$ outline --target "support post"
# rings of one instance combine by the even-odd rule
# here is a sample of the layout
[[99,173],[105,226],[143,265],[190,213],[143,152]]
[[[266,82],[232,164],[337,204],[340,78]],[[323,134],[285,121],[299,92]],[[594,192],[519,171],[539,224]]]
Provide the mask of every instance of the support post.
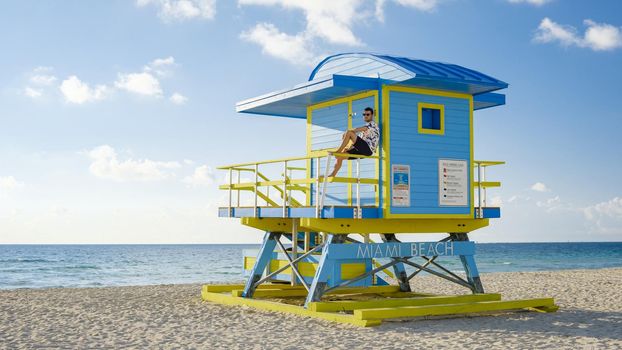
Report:
[[[471,287],[472,293],[485,293],[483,286],[481,282],[475,260],[473,255],[460,255],[460,259],[463,265],[466,274],[467,280]],[[468,234],[466,233],[450,233],[450,235],[454,241],[469,241]]]
[[246,298],[252,298],[254,292],[256,288],[255,283],[260,280],[266,268],[271,261],[276,244],[276,240],[280,239],[281,233],[273,232],[267,232],[264,236],[263,242],[248,280],[245,286],[242,296]]
[[287,211],[288,211],[287,207],[287,203],[289,199],[287,192],[287,165],[287,161],[284,161],[283,178],[283,202],[282,209],[283,213],[282,214],[283,218],[287,217]]
[[[411,290],[408,275],[405,269],[404,263],[400,262],[392,266],[395,276],[398,281],[398,284],[400,288],[400,291],[405,292],[411,292]],[[401,242],[396,238],[395,234],[381,234],[381,238],[383,242]]]
[[[291,252],[292,254],[292,258],[294,261],[297,257],[298,247],[298,221],[300,221],[296,219],[292,219],[292,238],[291,240],[292,244],[292,248]],[[293,262],[291,277],[291,284],[292,286],[296,285],[298,281],[296,276],[295,269],[297,268],[297,264]]]
[[334,267],[334,261],[327,255],[331,244],[335,244],[341,242],[343,239],[342,235],[338,235],[328,234],[325,241],[326,243],[323,248],[319,263],[305,302],[304,307],[307,308],[310,302],[320,301],[322,296],[327,288],[329,278]]

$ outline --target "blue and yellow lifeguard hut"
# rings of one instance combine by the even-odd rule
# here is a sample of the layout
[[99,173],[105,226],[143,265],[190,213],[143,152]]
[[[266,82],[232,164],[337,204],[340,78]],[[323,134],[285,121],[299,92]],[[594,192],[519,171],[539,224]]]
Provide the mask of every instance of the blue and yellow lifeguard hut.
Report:
[[[488,206],[485,190],[501,183],[486,180],[486,169],[504,162],[474,160],[473,120],[475,111],[505,104],[505,95],[497,92],[508,87],[507,83],[477,71],[454,64],[368,53],[346,53],[327,57],[314,68],[307,82],[237,103],[236,112],[301,119],[306,121],[306,155],[291,158],[243,163],[221,167],[228,175],[228,182],[219,187],[228,193],[228,203],[219,209],[219,217],[240,218],[241,223],[265,232],[259,251],[245,253],[243,265],[248,279],[245,285],[203,286],[203,299],[291,312],[361,325],[376,325],[384,318],[411,317],[528,308],[549,311],[556,309],[551,298],[502,301],[500,295],[485,293],[475,261],[475,243],[469,240],[469,232],[488,226],[490,219],[500,218],[500,208]],[[333,177],[329,177],[343,133],[364,123],[360,113],[367,107],[373,108],[381,133],[380,145],[373,156],[356,156]],[[409,281],[422,271],[468,288],[473,294],[453,296],[422,295],[411,290]],[[451,270],[441,263],[450,256],[461,260],[464,276]],[[416,241],[420,233],[444,233],[439,241]],[[279,303],[269,298],[304,298],[300,303]]]

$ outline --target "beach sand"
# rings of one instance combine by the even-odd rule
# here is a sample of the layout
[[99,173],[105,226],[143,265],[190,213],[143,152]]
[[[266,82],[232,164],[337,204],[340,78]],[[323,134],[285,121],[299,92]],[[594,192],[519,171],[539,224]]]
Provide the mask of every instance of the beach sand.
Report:
[[[72,349],[109,348],[298,349],[304,348],[359,349],[445,348],[453,349],[622,349],[622,269],[546,271],[484,274],[482,279],[487,292],[501,292],[505,299],[554,296],[561,310],[549,314],[525,312],[499,315],[426,320],[385,322],[379,327],[361,328],[291,315],[256,310],[246,307],[229,307],[200,301],[200,285],[169,285],[103,288],[0,290],[0,349],[42,348],[67,348]],[[412,284],[417,291],[440,293],[465,292],[437,278],[421,277]]]

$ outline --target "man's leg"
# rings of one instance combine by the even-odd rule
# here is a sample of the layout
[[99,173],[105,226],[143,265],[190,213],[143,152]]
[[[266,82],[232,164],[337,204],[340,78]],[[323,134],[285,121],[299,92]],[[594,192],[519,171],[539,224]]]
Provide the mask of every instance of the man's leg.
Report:
[[[345,151],[345,147],[349,144],[350,140],[353,144],[356,140],[357,136],[355,132],[351,130],[349,130],[343,134],[343,139],[342,143],[339,147],[335,152],[336,153],[342,153]],[[333,177],[337,174],[340,169],[342,165],[342,163],[345,158],[340,157],[336,157],[336,161],[335,166],[332,172],[329,176],[329,177]]]
[[331,174],[327,176],[332,177],[336,176],[342,165],[342,163],[345,158],[340,157],[336,157],[336,162],[333,170]]
[[337,153],[341,153],[343,152],[350,141],[353,143],[356,142],[357,136],[355,132],[351,130],[349,130],[343,134],[343,139],[342,143],[339,147],[335,152]]

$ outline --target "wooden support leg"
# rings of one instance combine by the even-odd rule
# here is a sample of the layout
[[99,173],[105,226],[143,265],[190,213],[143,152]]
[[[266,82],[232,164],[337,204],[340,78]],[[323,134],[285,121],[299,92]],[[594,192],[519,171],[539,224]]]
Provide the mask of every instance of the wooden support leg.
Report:
[[[471,286],[473,293],[484,293],[484,289],[480,279],[478,271],[475,260],[473,255],[460,255],[460,259],[463,265],[466,274],[467,280]],[[469,241],[467,233],[452,233],[451,236],[455,241]]]
[[[407,272],[406,272],[404,264],[400,262],[394,265],[393,266],[394,273],[399,285],[401,292],[411,292],[411,290]],[[382,234],[381,237],[383,242],[399,242],[399,241],[394,234]]]
[[255,283],[260,280],[266,268],[271,261],[276,244],[276,240],[280,238],[281,233],[273,232],[266,232],[259,252],[250,276],[245,286],[242,296],[246,298],[252,298],[254,292],[256,288]]
[[308,294],[305,303],[305,309],[312,302],[320,301],[323,294],[327,287],[328,281],[334,267],[334,261],[328,257],[328,253],[330,245],[340,242],[343,238],[342,235],[336,235],[328,234],[326,238],[326,244],[323,248],[320,260]]

